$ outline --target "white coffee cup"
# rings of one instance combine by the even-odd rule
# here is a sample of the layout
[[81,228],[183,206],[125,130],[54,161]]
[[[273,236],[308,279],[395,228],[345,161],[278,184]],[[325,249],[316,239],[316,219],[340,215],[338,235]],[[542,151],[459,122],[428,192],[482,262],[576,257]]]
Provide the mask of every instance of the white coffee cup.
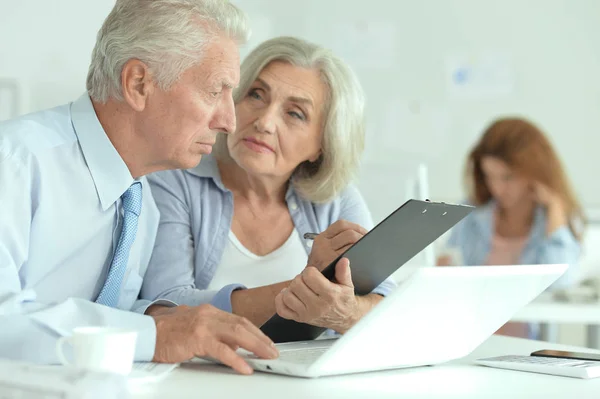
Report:
[[[131,371],[134,357],[137,335],[136,331],[118,328],[102,327],[80,327],[74,329],[70,337],[61,337],[56,344],[56,351],[58,358],[62,364],[93,371],[110,372],[126,375]],[[64,344],[68,342],[72,345],[74,359],[72,362],[66,359],[63,350]]]

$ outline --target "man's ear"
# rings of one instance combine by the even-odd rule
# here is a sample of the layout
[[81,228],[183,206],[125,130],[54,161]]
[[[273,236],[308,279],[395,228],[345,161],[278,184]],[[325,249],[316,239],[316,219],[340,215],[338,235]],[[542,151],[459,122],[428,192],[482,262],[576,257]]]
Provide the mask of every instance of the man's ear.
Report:
[[124,100],[128,103],[131,108],[139,112],[145,109],[148,96],[154,91],[154,83],[149,69],[147,65],[141,61],[136,59],[130,59],[123,67],[121,74],[121,83]]

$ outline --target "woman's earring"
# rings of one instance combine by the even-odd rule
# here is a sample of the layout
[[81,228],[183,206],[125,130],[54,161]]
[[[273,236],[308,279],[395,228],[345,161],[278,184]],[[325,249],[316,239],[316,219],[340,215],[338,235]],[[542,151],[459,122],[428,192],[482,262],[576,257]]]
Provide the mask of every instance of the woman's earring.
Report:
[[314,163],[318,161],[320,161],[322,154],[322,153],[320,150],[319,152],[316,156],[315,158],[311,159],[309,159],[309,162]]

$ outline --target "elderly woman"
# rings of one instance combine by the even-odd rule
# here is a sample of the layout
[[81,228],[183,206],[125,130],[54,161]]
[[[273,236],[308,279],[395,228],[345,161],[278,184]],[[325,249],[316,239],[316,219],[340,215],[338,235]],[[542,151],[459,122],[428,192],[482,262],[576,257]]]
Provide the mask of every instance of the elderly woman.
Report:
[[[150,177],[153,193],[161,215],[160,225],[151,261],[142,288],[143,298],[164,298],[190,306],[208,303],[247,318],[258,326],[276,313],[285,318],[345,332],[388,293],[394,284],[386,281],[369,295],[355,297],[348,260],[343,258],[336,266],[336,283],[328,280],[319,272],[367,232],[373,223],[367,208],[357,189],[349,185],[364,146],[364,96],[358,80],[347,66],[330,52],[306,41],[289,37],[282,37],[263,42],[242,63],[240,84],[234,95],[237,130],[228,136],[220,135],[211,156],[205,156],[197,167],[189,170],[161,172]],[[320,232],[314,242],[302,240],[306,232]]]

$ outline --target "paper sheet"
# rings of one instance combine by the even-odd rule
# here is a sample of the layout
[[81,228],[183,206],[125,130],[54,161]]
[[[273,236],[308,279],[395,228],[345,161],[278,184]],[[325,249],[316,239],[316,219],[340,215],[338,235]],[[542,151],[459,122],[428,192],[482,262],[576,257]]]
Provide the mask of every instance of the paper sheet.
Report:
[[0,398],[52,399],[56,398],[67,399],[124,399],[129,397],[126,379],[122,376],[115,374],[89,372],[61,366],[41,366],[27,363],[4,360],[0,360]]
[[132,368],[132,371],[128,377],[130,381],[135,383],[140,382],[154,382],[159,380],[163,378],[180,365],[178,364],[171,364],[147,362],[135,362]]

